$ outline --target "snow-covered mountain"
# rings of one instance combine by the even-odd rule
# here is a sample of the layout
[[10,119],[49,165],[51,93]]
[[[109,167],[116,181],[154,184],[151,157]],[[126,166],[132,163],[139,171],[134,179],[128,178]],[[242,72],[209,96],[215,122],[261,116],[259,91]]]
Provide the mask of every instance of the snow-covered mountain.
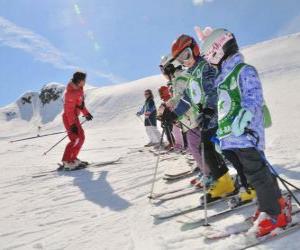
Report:
[[[135,116],[136,111],[143,102],[143,90],[150,87],[154,92],[166,81],[160,76],[152,76],[147,78],[124,84],[99,88],[89,87],[86,91],[86,104],[95,117],[93,121],[85,124],[86,134],[86,141],[80,157],[94,162],[98,161],[113,160],[121,156],[121,164],[62,174],[49,174],[36,178],[31,178],[44,171],[53,169],[60,159],[66,142],[61,144],[43,158],[42,153],[59,140],[62,136],[56,136],[12,144],[8,143],[9,139],[35,135],[37,126],[42,126],[42,133],[63,130],[60,117],[63,86],[57,84],[47,85],[43,91],[26,93],[14,103],[0,109],[0,159],[2,163],[0,178],[0,249],[159,249],[240,249],[249,238],[238,236],[218,241],[206,242],[201,235],[203,228],[182,232],[179,221],[203,217],[203,210],[161,223],[155,223],[149,213],[190,206],[198,204],[200,193],[167,202],[157,207],[151,205],[147,200],[154,170],[156,159],[152,154],[131,149],[142,145],[147,141],[142,123]],[[249,46],[243,49],[247,62],[257,67],[263,83],[265,98],[272,114],[273,126],[267,130],[267,155],[269,160],[283,176],[300,187],[300,148],[299,144],[300,110],[300,48],[300,33]],[[179,171],[189,168],[184,158],[179,157],[172,160],[165,160],[160,162],[155,192],[159,192],[186,186],[188,179],[167,185],[161,178],[164,172]],[[285,238],[266,244],[263,249],[299,249],[298,240],[300,236],[299,231]],[[240,224],[253,210],[242,210],[213,224],[221,228]],[[209,209],[208,214],[212,214],[224,208],[225,204]]]
[[11,121],[16,119],[23,120],[28,122],[39,119],[41,124],[44,124],[53,121],[57,115],[61,112],[62,108],[63,100],[62,101],[65,86],[57,83],[50,83],[43,86],[40,92],[35,92],[29,91],[22,95],[16,102],[9,105],[1,109],[2,120]]

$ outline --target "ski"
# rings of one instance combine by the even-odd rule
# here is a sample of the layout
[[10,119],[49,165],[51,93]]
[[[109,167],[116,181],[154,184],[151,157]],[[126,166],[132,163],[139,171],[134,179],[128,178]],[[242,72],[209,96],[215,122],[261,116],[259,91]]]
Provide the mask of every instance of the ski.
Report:
[[[220,219],[221,218],[231,214],[232,213],[241,210],[245,208],[250,208],[255,205],[257,204],[256,200],[254,200],[247,202],[248,203],[242,202],[236,203],[234,207],[229,207],[222,211],[214,214],[210,216],[208,216],[208,220],[209,222],[213,222]],[[201,219],[196,219],[185,221],[179,220],[176,222],[182,223],[181,230],[182,231],[192,230],[196,228],[198,228],[204,225],[205,225],[205,219],[203,218],[199,218]],[[297,193],[300,191],[295,190],[292,192]],[[230,198],[232,199],[236,197],[234,196]],[[285,192],[283,192],[283,194],[288,194]]]
[[[234,235],[243,235],[247,237],[246,233],[248,232],[252,225],[253,224],[249,223],[249,218],[246,218],[243,224],[243,225],[238,228],[232,228],[229,230],[222,230],[215,227],[211,227],[209,228],[205,231],[200,234],[207,240],[217,240],[227,238]],[[255,237],[256,243],[251,243],[243,248],[241,249],[246,249],[251,247],[254,245],[262,243],[263,240],[274,236],[271,234],[268,235],[260,237]],[[299,221],[297,222],[293,222],[284,229],[280,230],[283,232],[288,229],[294,225],[299,225]],[[300,209],[298,209],[294,211],[293,210],[292,215],[297,215],[300,211]]]
[[200,192],[203,190],[200,188],[193,188],[191,189],[190,189],[185,192],[179,193],[180,194],[170,195],[169,196],[165,195],[168,197],[157,198],[155,202],[152,204],[159,205],[167,201],[173,200],[176,199],[190,195],[196,193]]
[[[176,209],[168,211],[158,213],[150,215],[154,217],[154,218],[158,220],[162,220],[171,218],[187,214],[198,210],[202,210],[204,207],[203,203],[199,205],[194,206],[190,206],[180,209]],[[236,195],[236,193],[234,193],[234,194],[226,196],[226,197],[215,200],[207,203],[207,207],[215,205],[221,202],[223,202],[229,198]]]
[[151,199],[156,199],[162,197],[166,195],[172,194],[183,191],[184,190],[189,190],[194,188],[193,186],[189,185],[181,188],[171,190],[164,192],[153,194],[152,197],[147,197]]
[[[212,215],[207,218],[209,222],[213,222],[221,218],[221,217],[229,215],[234,212],[256,205],[256,201],[250,201],[252,202],[245,203],[241,203],[235,207],[233,208],[228,208],[218,213]],[[205,225],[205,219],[203,218],[199,218],[201,219],[197,219],[188,221],[178,221],[178,222],[183,224],[181,227],[181,231],[186,231],[195,229]]]
[[159,152],[160,151],[153,149],[151,149],[148,151],[156,156],[161,155],[166,155],[170,153],[171,151],[162,150]]
[[255,247],[261,244],[284,237],[300,229],[300,222],[294,222],[296,223],[291,223],[287,228],[280,231],[273,235],[274,234],[270,234],[259,238],[257,238],[257,242],[251,243],[240,249],[243,250],[248,249],[254,247]]
[[87,165],[81,165],[80,167],[73,170],[64,170],[63,166],[59,163],[58,164],[58,168],[53,170],[46,171],[33,175],[32,178],[37,178],[63,171],[68,172],[72,172],[81,170],[87,168],[89,168],[94,167],[92,168],[98,167],[102,167],[104,166],[118,164],[121,159],[121,157],[117,158],[119,159],[109,161],[97,162],[91,163]]
[[163,178],[163,180],[165,180],[167,182],[173,182],[177,181],[190,177],[194,176],[197,172],[193,171],[185,171],[187,172],[178,175],[172,176],[168,176],[166,174]]
[[188,170],[177,174],[171,174],[165,173],[165,177],[170,178],[177,178],[190,173],[195,171]]

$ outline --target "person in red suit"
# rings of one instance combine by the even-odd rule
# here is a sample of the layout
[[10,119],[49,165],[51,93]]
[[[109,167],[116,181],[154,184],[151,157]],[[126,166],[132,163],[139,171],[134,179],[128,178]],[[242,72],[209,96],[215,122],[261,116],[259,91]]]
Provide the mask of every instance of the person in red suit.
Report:
[[84,142],[85,138],[84,131],[80,123],[79,118],[80,113],[89,121],[93,119],[93,117],[88,110],[85,105],[84,98],[84,91],[83,89],[85,85],[86,73],[80,72],[75,72],[71,81],[67,86],[64,98],[64,105],[63,122],[68,134],[70,141],[66,146],[62,160],[64,168],[67,170],[73,170],[87,163],[80,161],[77,157]]

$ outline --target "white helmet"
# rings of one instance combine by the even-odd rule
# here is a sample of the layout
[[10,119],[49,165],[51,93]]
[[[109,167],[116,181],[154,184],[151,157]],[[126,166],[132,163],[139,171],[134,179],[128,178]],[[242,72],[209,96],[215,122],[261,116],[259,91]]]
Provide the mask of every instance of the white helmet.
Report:
[[218,65],[225,59],[229,56],[239,51],[238,46],[236,40],[233,34],[229,31],[225,29],[221,28],[220,29],[216,29],[212,31],[212,32],[204,41],[202,48],[203,53],[206,60],[210,63],[214,65]]

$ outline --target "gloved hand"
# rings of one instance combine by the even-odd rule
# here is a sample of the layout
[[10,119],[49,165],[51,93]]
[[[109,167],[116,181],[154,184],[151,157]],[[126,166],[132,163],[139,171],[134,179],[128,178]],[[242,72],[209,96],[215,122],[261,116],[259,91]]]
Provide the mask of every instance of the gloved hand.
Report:
[[151,114],[151,112],[145,112],[144,114],[146,118],[150,116]]
[[89,112],[85,117],[87,121],[91,121],[93,118],[93,117]]
[[250,123],[253,117],[253,115],[249,110],[242,108],[239,113],[234,120],[232,124],[232,133],[236,136],[241,136],[243,133],[244,135],[245,129]]
[[175,112],[171,111],[170,111],[167,109],[165,109],[163,114],[162,117],[162,121],[165,122],[169,123],[170,124],[174,123],[175,119],[176,121],[178,117]]
[[201,113],[198,119],[199,124],[203,129],[207,129],[207,127],[210,121],[214,114],[215,113],[213,109],[209,108],[204,108]]
[[141,116],[142,115],[139,111],[138,113],[137,111],[136,116]]
[[76,124],[72,124],[70,127],[70,131],[74,134],[78,134],[78,128]]

